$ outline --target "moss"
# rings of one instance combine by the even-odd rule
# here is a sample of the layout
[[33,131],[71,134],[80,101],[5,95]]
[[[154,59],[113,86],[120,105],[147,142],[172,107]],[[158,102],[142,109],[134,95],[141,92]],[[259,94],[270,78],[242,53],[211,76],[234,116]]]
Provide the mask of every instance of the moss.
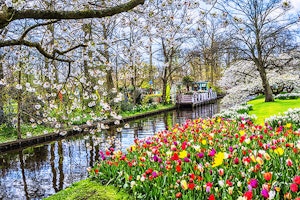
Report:
[[45,198],[45,200],[129,200],[134,198],[130,196],[130,195],[122,191],[120,191],[116,188],[112,186],[104,186],[97,182],[89,179],[87,179],[75,183],[73,184],[69,187],[49,197]]

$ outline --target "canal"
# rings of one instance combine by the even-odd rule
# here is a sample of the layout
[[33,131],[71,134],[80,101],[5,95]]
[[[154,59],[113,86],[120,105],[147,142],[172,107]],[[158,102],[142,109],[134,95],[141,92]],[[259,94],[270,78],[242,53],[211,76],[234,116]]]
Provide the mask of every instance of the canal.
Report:
[[23,149],[4,153],[0,155],[0,199],[5,200],[25,200],[36,200],[45,198],[65,188],[73,183],[88,177],[87,168],[91,166],[98,160],[99,156],[98,151],[113,146],[117,149],[124,151],[133,143],[134,138],[143,138],[151,136],[156,132],[171,128],[175,123],[182,124],[188,119],[195,119],[200,117],[204,118],[211,117],[219,111],[219,107],[217,103],[205,105],[192,109],[176,110],[133,121],[125,125],[121,123],[122,131],[118,127],[114,127],[102,133],[96,133],[82,134],[47,143]]

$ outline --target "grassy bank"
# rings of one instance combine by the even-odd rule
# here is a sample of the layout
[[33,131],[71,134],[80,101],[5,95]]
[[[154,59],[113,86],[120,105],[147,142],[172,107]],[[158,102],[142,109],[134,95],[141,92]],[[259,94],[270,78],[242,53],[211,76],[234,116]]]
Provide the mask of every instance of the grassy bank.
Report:
[[253,106],[253,110],[248,113],[250,114],[254,114],[257,116],[257,120],[254,122],[258,124],[263,124],[265,119],[271,116],[276,115],[282,114],[290,108],[300,108],[300,98],[298,99],[283,100],[277,99],[273,102],[264,102],[264,97],[260,97],[262,98],[255,99],[251,101],[248,102],[248,104],[252,104]]
[[122,191],[118,191],[118,189],[112,186],[102,186],[98,183],[89,179],[86,179],[73,184],[73,185],[47,198],[44,199],[47,200],[79,200],[77,199],[86,200],[128,200],[133,199],[131,196],[126,193]]

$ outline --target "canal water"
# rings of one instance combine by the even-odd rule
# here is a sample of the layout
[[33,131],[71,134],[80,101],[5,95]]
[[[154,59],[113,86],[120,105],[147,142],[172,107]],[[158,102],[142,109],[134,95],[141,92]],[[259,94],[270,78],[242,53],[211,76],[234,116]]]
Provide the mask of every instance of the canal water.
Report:
[[102,133],[95,134],[87,133],[66,138],[32,147],[10,152],[7,152],[0,155],[0,199],[5,200],[29,200],[42,199],[51,195],[65,188],[73,183],[88,177],[87,168],[93,165],[99,158],[99,151],[108,147],[113,146],[117,149],[124,151],[133,143],[134,137],[143,138],[151,136],[156,132],[171,128],[175,123],[182,124],[188,119],[195,119],[200,117],[204,118],[211,117],[219,111],[218,103],[215,103],[188,110],[176,110],[145,118],[136,120],[129,123],[124,127],[124,123],[119,127],[123,127],[121,132],[115,127]]

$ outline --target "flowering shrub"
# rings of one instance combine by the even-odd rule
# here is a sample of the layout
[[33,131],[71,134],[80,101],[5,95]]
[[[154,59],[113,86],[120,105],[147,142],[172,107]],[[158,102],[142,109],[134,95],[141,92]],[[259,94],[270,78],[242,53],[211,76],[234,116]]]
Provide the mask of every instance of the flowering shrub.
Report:
[[274,127],[289,126],[293,126],[294,129],[299,129],[300,127],[300,108],[295,108],[297,109],[289,109],[288,111],[284,112],[284,115],[275,116],[277,115],[271,116],[271,117],[266,119],[265,122],[271,126],[271,127],[276,128]]
[[183,126],[176,125],[170,130],[162,131],[151,137],[135,140],[133,145],[127,150],[127,154],[118,150],[110,148],[100,152],[100,160],[93,168],[89,169],[90,176],[104,184],[112,184],[129,192],[137,199],[214,199],[241,199],[245,200],[258,199],[296,199],[300,197],[300,166],[299,162],[300,140],[300,132],[294,131],[290,127],[286,126],[276,130],[258,125],[254,125],[251,121],[245,121],[226,120],[219,118],[188,120]]
[[282,100],[287,99],[298,99],[300,97],[300,93],[287,93],[283,94],[279,94],[274,97],[277,99],[284,99]]
[[223,111],[222,111],[214,116],[215,117],[219,117],[227,119],[238,120],[249,120],[253,121],[257,118],[256,117],[255,115],[248,115],[248,112],[253,109],[251,104],[242,104],[244,105],[240,105],[232,107]]

